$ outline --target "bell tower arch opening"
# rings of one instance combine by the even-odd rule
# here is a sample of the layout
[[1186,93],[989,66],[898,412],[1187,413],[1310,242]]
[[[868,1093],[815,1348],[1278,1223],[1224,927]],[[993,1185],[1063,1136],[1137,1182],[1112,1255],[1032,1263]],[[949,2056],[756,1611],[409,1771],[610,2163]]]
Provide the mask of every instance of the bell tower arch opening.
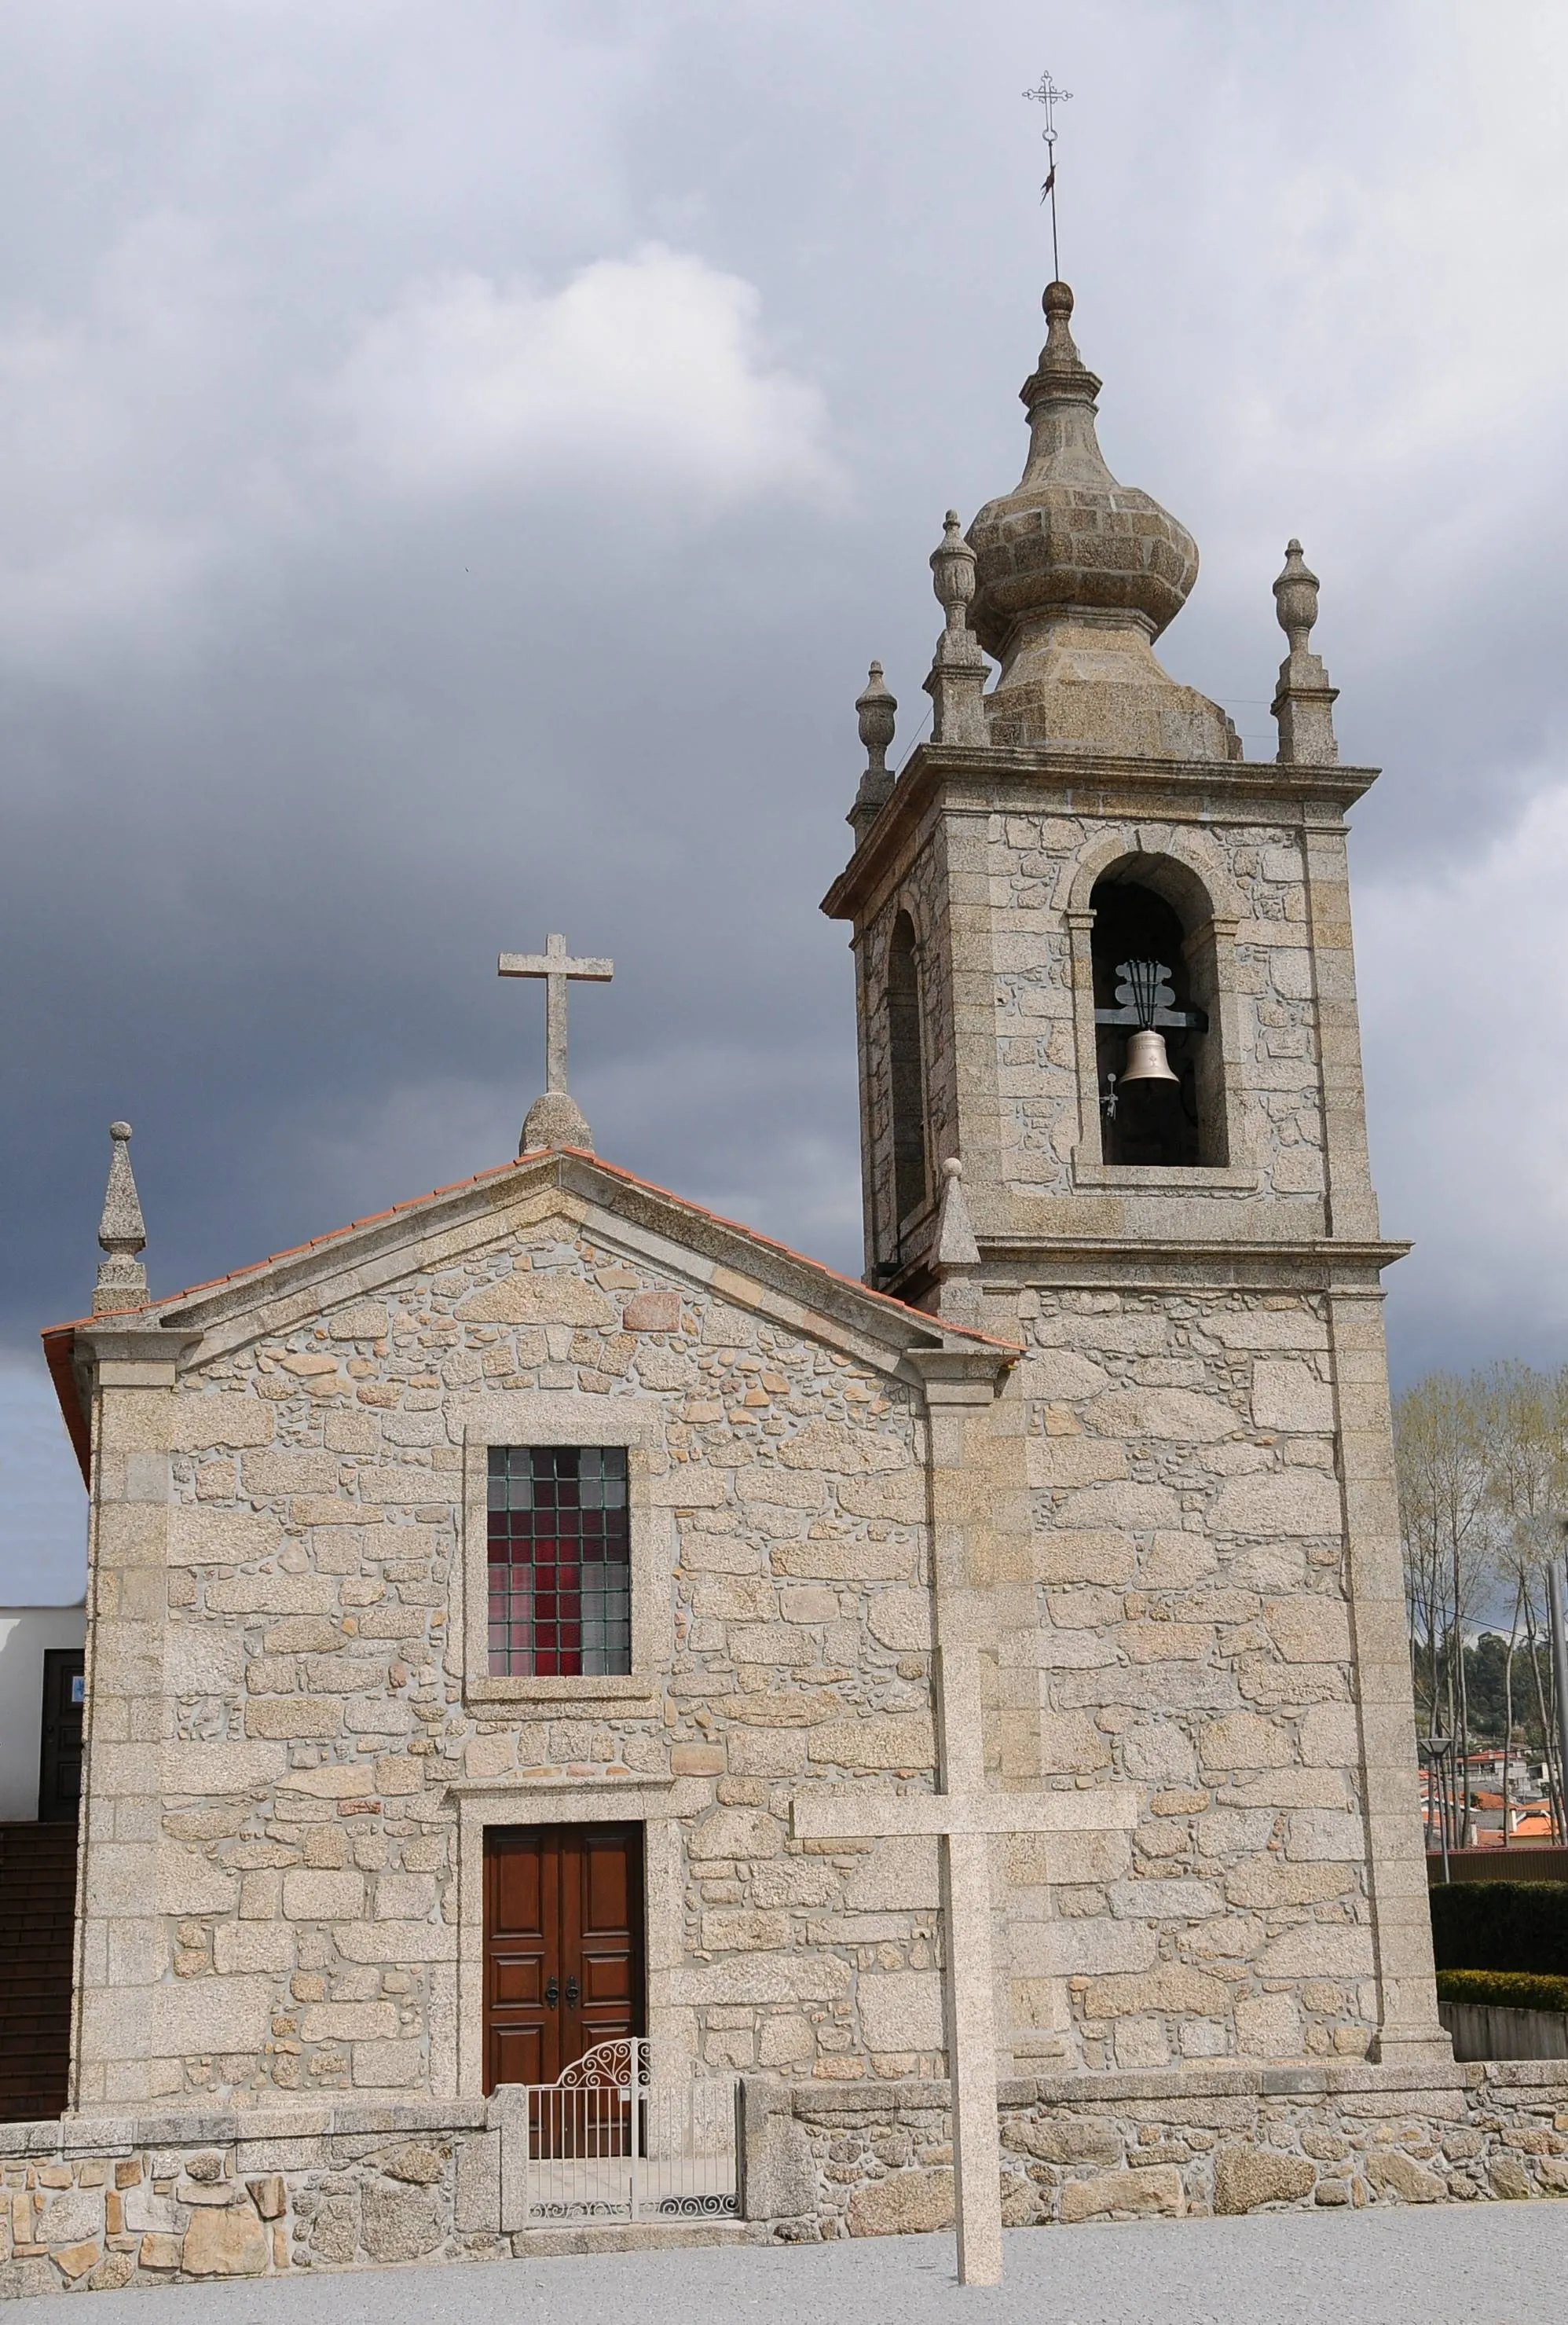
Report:
[[895,1228],[925,1204],[929,1191],[927,1129],[927,1099],[919,966],[914,925],[907,910],[896,916],[890,941],[886,984],[890,1118],[892,1136]]
[[1095,916],[1091,941],[1096,1046],[1096,1070],[1102,1160],[1108,1164],[1155,1168],[1222,1166],[1228,1161],[1222,1065],[1217,1032],[1211,1029],[1212,949],[1194,943],[1194,932],[1209,926],[1209,902],[1186,867],[1144,860],[1112,867],[1097,880],[1090,900]]

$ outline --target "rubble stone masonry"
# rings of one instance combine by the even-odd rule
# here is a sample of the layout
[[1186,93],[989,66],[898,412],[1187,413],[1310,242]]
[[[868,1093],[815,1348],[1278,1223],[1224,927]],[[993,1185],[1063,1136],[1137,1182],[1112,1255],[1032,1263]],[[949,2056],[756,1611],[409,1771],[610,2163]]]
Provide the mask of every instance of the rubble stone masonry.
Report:
[[[526,1820],[530,1788],[604,1786],[607,1818],[647,1779],[682,1838],[672,1931],[650,1933],[650,2000],[662,2038],[694,2064],[900,2075],[939,2068],[935,1867],[916,1850],[806,1854],[786,1841],[789,1792],[815,1775],[933,1782],[923,1475],[911,1385],[690,1285],[658,1279],[555,1212],[371,1301],[356,1296],[287,1331],[255,1331],[163,1389],[118,1392],[169,1408],[167,1607],[152,1704],[117,1690],[114,1633],[101,1628],[95,1672],[79,2107],[300,2093],[457,2093],[461,1787],[515,1789],[498,1821]],[[659,1602],[637,1611],[655,1663],[633,1680],[490,1683],[465,1660],[463,1530],[484,1522],[464,1500],[464,1431],[528,1421],[552,1391],[572,1414],[632,1415],[634,1525],[661,1553],[635,1584]],[[155,1899],[117,1891],[115,1726],[161,1717]],[[154,1958],[139,1992],[104,1973],[132,1937]]]
[[[743,2219],[738,2223],[521,2230],[503,2223],[503,2144],[517,2117],[498,2102],[318,2101],[254,2109],[0,2127],[0,2297],[383,2265],[718,2239],[792,2242],[940,2229],[952,2220],[952,2172],[945,2083],[900,2081],[849,2086],[750,2077],[742,2110]],[[1004,2216],[1010,2227],[1287,2209],[1524,2200],[1568,2194],[1568,2083],[1559,2065],[1523,2063],[1416,2071],[1378,2068],[1230,2069],[1006,2082],[1000,2092]]]

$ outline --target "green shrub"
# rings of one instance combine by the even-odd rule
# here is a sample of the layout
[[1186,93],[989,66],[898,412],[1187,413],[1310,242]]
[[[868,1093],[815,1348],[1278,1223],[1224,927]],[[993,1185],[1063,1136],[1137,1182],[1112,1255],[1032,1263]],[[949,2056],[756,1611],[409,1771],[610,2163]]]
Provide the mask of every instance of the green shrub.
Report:
[[1568,1978],[1490,1970],[1463,1969],[1439,1971],[1437,1978],[1438,2000],[1450,2003],[1568,2013]]
[[1568,1884],[1550,1882],[1490,1881],[1456,1883],[1433,1887],[1430,1897],[1435,1959],[1439,1970],[1486,1970],[1568,1977]]

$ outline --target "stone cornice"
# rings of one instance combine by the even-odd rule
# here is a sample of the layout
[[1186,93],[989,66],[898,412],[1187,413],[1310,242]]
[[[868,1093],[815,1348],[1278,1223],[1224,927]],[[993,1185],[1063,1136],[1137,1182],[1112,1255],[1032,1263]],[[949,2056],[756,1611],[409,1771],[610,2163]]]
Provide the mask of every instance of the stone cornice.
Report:
[[1338,764],[1316,766],[1266,762],[1117,758],[1049,748],[1025,750],[923,744],[916,747],[845,868],[831,885],[820,906],[826,917],[852,920],[862,916],[868,897],[900,870],[908,829],[940,798],[945,809],[973,813],[1024,806],[1103,818],[1123,815],[1206,822],[1308,821],[1338,827],[1346,810],[1369,790],[1379,770]]
[[958,1403],[988,1401],[1001,1376],[1017,1359],[1021,1350],[992,1345],[986,1348],[927,1348],[910,1350],[907,1360],[909,1367],[919,1375],[928,1403]]
[[1324,1288],[1377,1291],[1379,1272],[1409,1254],[1413,1245],[1403,1241],[1323,1237],[1291,1239],[1066,1237],[980,1233],[983,1280],[990,1284],[1049,1281],[1061,1286],[1142,1276],[1155,1282],[1249,1288],[1287,1278],[1297,1284],[1306,1275]]
[[[1067,2109],[1198,2099],[1250,2098],[1447,2092],[1497,2088],[1541,2089],[1554,2095],[1568,2086],[1568,2072],[1563,2061],[1467,2062],[1435,2057],[1410,2062],[1240,2063],[1138,2070],[1084,2070],[1043,2075],[1022,2073],[999,2079],[998,2101],[1005,2110],[1041,2106]],[[785,2085],[794,2112],[809,2121],[872,2113],[885,2120],[905,2112],[937,2111],[950,2105],[951,2087],[946,2079],[890,2080],[877,2086],[817,2083]]]
[[75,1349],[91,1356],[100,1365],[106,1362],[138,1364],[162,1363],[172,1365],[190,1348],[198,1346],[204,1336],[200,1329],[182,1328],[177,1323],[140,1317],[134,1320],[110,1315],[74,1326]]

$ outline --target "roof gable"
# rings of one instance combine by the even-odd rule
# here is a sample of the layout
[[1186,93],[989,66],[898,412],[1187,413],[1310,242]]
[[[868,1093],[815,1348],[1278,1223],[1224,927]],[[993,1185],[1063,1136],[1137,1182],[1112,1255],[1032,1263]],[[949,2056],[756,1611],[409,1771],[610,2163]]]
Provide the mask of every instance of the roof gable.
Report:
[[391,1286],[412,1273],[462,1260],[521,1230],[536,1230],[553,1217],[649,1264],[705,1287],[733,1304],[893,1374],[910,1350],[948,1348],[993,1352],[1000,1370],[1019,1353],[1007,1343],[945,1323],[586,1153],[567,1149],[533,1153],[388,1209],[240,1270],[116,1315],[83,1318],[45,1331],[45,1351],[85,1477],[88,1474],[88,1438],[81,1363],[96,1333],[161,1328],[179,1330],[194,1366],[262,1335],[280,1334]]

